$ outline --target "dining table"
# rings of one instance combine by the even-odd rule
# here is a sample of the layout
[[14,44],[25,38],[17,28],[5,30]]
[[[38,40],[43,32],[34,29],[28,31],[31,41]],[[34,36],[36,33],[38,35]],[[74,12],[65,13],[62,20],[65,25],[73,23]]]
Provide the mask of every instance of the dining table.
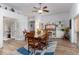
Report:
[[35,51],[38,50],[42,50],[48,45],[46,43],[48,42],[42,42],[45,41],[46,37],[43,37],[47,34],[45,34],[41,36],[36,37],[34,33],[35,32],[26,32],[25,37],[25,41],[27,37],[28,46],[28,50],[32,49],[34,54],[35,54]]

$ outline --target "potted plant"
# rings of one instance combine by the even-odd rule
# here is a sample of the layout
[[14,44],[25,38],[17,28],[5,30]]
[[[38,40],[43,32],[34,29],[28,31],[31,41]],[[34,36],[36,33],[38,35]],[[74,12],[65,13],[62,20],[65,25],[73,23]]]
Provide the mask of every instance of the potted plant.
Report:
[[41,30],[39,29],[37,29],[37,34],[40,35],[41,34]]

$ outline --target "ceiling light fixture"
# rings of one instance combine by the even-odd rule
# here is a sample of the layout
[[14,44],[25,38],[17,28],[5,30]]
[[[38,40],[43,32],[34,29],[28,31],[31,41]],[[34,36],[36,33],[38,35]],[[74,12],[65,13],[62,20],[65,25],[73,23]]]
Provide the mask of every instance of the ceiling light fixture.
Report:
[[39,15],[40,14],[43,13],[43,10],[39,9],[41,10],[38,10]]

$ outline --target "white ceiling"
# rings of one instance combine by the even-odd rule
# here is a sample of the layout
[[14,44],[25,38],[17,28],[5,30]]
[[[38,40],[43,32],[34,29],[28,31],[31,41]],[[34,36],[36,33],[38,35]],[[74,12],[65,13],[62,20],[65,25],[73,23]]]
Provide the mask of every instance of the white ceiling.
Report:
[[[48,10],[51,11],[47,14],[51,14],[62,13],[67,13],[68,11],[68,14],[70,10],[73,5],[72,3],[43,3],[42,6],[47,5],[48,6]],[[29,15],[33,15],[32,9],[33,11],[34,9],[33,8],[34,6],[39,7],[39,4],[35,3],[7,3],[5,4],[11,7],[16,8],[18,10],[22,11],[24,13],[22,14]]]

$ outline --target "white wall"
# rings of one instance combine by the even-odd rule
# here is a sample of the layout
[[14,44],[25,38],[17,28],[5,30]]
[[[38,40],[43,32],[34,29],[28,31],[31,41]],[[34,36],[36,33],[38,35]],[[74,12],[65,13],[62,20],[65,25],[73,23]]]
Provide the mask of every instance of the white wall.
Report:
[[[0,49],[3,45],[3,17],[4,16],[0,15]],[[0,14],[2,14],[2,11],[0,9]]]
[[[40,23],[43,23],[43,25],[50,24],[48,23],[52,24],[53,23],[58,24],[60,20],[61,22],[62,20],[62,22],[64,25],[64,27],[69,27],[69,13],[64,13],[60,14],[50,15],[36,15],[35,20],[35,32],[37,32],[37,29],[40,29]],[[59,32],[59,34],[60,34],[60,33]],[[36,33],[36,35],[37,35],[37,34]]]
[[6,17],[14,18],[16,22],[16,20],[17,20],[19,24],[19,28],[16,29],[20,29],[18,31],[18,36],[15,38],[18,40],[23,40],[24,39],[23,32],[24,29],[28,30],[28,20],[26,16],[15,13],[11,12],[12,11],[1,9],[0,7],[0,31],[1,29],[0,34],[0,47],[2,47],[3,39],[3,19],[4,15]]
[[67,13],[63,13],[59,14],[51,15],[45,16],[41,16],[41,22],[44,23],[56,23],[56,25],[59,21],[63,21],[61,22],[63,23],[65,27],[69,27],[69,14]]

